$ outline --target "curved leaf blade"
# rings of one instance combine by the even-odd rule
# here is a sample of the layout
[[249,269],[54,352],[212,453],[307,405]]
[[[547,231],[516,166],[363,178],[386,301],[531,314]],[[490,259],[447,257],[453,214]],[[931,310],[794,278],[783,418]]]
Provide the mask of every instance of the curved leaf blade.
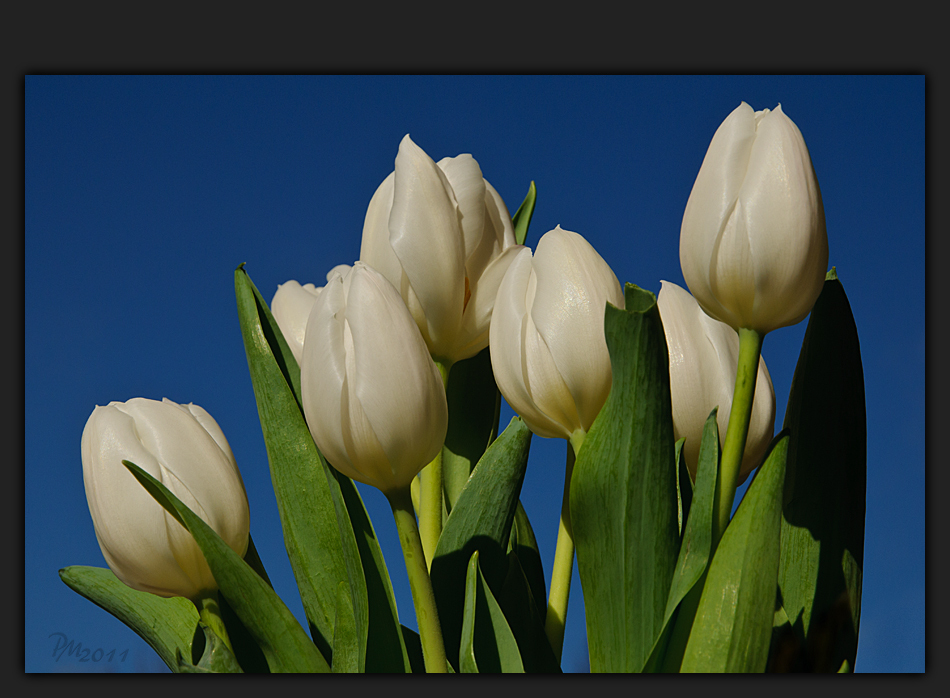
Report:
[[524,673],[518,645],[501,609],[480,571],[478,549],[472,555],[467,568],[459,664],[463,673]]
[[199,615],[194,603],[181,597],[164,598],[150,593],[132,589],[119,580],[110,569],[84,566],[71,566],[59,570],[59,576],[67,586],[116,617],[146,641],[173,672],[179,672],[178,656],[191,657],[192,640],[199,620]]
[[677,493],[667,346],[655,296],[628,283],[625,292],[625,311],[608,304],[605,313],[605,333],[613,372],[611,392],[577,455],[570,490],[570,507],[579,572],[584,594],[591,672],[638,672],[644,667],[663,628],[666,605],[680,544]]
[[681,666],[681,672],[763,672],[766,666],[774,615],[780,552],[781,503],[789,438],[781,434],[773,443],[772,449],[754,477],[733,518],[727,526],[709,565],[707,576]]
[[527,464],[531,432],[520,418],[514,417],[508,427],[491,445],[479,461],[458,499],[444,526],[430,570],[447,656],[451,662],[458,657],[463,619],[464,590],[468,564],[474,551],[480,551],[483,570],[491,587],[500,591],[508,570],[506,552]]
[[809,649],[802,660],[815,671],[835,672],[845,661],[852,668],[856,659],[861,604],[867,476],[867,431],[863,369],[856,325],[843,287],[833,268],[828,274],[821,294],[812,310],[792,384],[784,425],[790,432],[790,438],[782,523],[782,556],[778,583],[787,616],[799,620],[794,626],[800,645]]
[[516,244],[525,244],[528,229],[535,207],[537,194],[536,189],[535,182],[532,180],[525,198],[512,218],[514,228]]

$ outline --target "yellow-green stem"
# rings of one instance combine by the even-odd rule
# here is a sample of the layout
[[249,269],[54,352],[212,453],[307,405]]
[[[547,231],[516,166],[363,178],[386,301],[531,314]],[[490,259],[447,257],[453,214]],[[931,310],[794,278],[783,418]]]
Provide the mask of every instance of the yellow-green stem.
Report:
[[[443,515],[442,448],[433,459],[421,472],[421,505],[419,513],[419,528],[427,569],[431,568],[432,561],[442,529]],[[451,363],[435,361],[443,382],[443,386],[447,385],[449,371]]]
[[445,648],[432,586],[426,564],[419,532],[411,499],[409,486],[386,493],[391,505],[405,560],[408,577],[416,614],[426,673],[447,673]]
[[754,330],[743,328],[738,331],[740,343],[736,381],[732,405],[723,449],[714,498],[714,510],[717,514],[713,521],[713,550],[716,547],[730,519],[734,500],[740,467],[747,438],[753,403],[758,366],[764,334],[760,334]]
[[565,480],[560,520],[545,623],[545,631],[558,662],[561,660],[567,610],[573,570],[574,544],[570,513],[570,486],[576,455],[579,451],[586,435],[583,430],[577,430],[571,437],[567,445]]
[[206,624],[225,644],[233,653],[233,649],[225,626],[220,614],[220,609],[218,601],[218,594],[217,590],[211,590],[206,593],[196,601],[200,620]]

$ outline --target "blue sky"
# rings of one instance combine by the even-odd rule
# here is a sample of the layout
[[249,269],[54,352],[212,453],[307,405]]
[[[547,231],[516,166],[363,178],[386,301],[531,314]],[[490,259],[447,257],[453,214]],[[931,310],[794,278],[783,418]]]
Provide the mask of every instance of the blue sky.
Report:
[[[232,271],[242,262],[267,300],[288,279],[322,284],[329,268],[358,258],[363,218],[371,195],[392,168],[399,141],[406,133],[434,159],[470,152],[513,214],[534,179],[539,197],[527,244],[557,225],[584,235],[624,281],[658,292],[661,279],[684,285],[677,252],[683,209],[709,142],[720,122],[743,100],[758,110],[780,104],[804,135],[818,176],[826,213],[830,258],[849,296],[861,340],[868,416],[868,487],[863,597],[857,671],[924,671],[924,258],[924,76],[90,76],[27,76],[25,90],[25,599],[24,668],[29,672],[155,671],[165,667],[139,636],[61,583],[56,570],[72,564],[104,566],[84,497],[79,444],[84,423],[95,406],[139,396],[200,404],[215,417],[230,441],[249,493],[252,534],[277,591],[301,621],[304,614],[285,552],[235,306]],[[550,578],[563,480],[564,441],[534,438],[522,495]],[[361,486],[393,579],[402,622],[417,627],[389,504],[376,490]],[[775,387],[780,425],[806,322],[768,334],[762,350]],[[575,570],[564,648],[565,671],[587,668],[582,591]],[[118,651],[114,662],[84,663],[52,656],[57,631],[90,647]]]

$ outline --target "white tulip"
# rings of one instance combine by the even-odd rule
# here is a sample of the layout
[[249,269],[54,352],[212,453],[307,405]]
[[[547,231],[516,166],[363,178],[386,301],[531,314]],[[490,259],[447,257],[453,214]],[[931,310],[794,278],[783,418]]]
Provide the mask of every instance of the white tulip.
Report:
[[520,250],[508,270],[498,290],[490,331],[491,360],[497,386],[510,405],[538,436],[570,439],[576,431],[588,431],[610,392],[612,372],[604,332],[604,319],[607,301],[623,309],[624,299],[620,284],[607,263],[581,235],[558,227],[542,236],[533,255],[528,247]]
[[304,413],[315,443],[331,465],[349,477],[389,493],[406,485],[441,449],[447,429],[447,404],[442,380],[417,327],[399,294],[381,274],[359,261],[345,274],[333,273],[313,305],[307,324],[301,367],[301,388]]
[[680,258],[683,274],[690,291],[706,312],[734,328],[747,328],[763,334],[780,327],[796,324],[810,312],[823,286],[828,260],[828,245],[820,190],[807,148],[798,127],[780,109],[755,111],[744,102],[727,117],[713,137],[687,202],[681,229]]
[[[290,280],[283,284],[279,285],[272,300],[270,308],[273,315],[298,364],[301,363],[303,343],[305,335],[306,325],[313,303],[323,288],[310,283],[301,286],[296,280]],[[345,273],[350,267],[346,265],[337,265],[327,275],[327,279],[338,272]]]
[[[731,327],[710,317],[686,290],[673,283],[662,280],[657,302],[665,333],[668,350],[674,435],[676,439],[685,437],[684,452],[687,467],[695,480],[700,445],[705,422],[713,408],[718,407],[717,418],[721,447],[725,440],[735,386],[739,351],[739,336]],[[764,359],[760,355],[751,416],[745,450],[739,471],[738,483],[742,482],[760,462],[773,436],[775,409],[775,393]]]
[[469,153],[440,160],[437,164],[407,136],[401,140],[393,171],[380,185],[370,201],[364,223],[360,260],[378,270],[398,290],[418,326],[433,358],[447,365],[475,355],[487,346],[494,299],[506,269],[521,246],[516,245],[511,219],[503,200],[483,176],[478,164]]
[[217,422],[202,408],[194,404],[180,405],[164,398],[162,402],[136,397],[125,403],[115,402],[94,409],[85,426],[80,444],[86,495],[98,542],[109,566],[119,579],[132,588],[166,597],[181,596],[194,600],[218,587],[204,557],[191,534],[162,508],[121,462],[130,460],[163,484],[207,524],[239,555],[246,553],[249,531],[249,509],[243,482],[230,447]]

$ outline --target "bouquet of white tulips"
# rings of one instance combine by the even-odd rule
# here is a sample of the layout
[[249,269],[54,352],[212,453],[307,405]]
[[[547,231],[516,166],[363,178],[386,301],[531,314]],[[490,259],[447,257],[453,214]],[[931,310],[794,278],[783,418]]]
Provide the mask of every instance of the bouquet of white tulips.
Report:
[[[657,294],[617,279],[609,264],[579,233],[557,227],[525,246],[537,195],[533,183],[514,217],[470,154],[434,161],[407,136],[400,142],[394,169],[368,201],[359,260],[331,268],[322,287],[293,280],[279,286],[269,305],[241,264],[234,273],[238,314],[288,555],[309,623],[304,628],[273,589],[249,534],[249,505],[235,456],[214,419],[199,406],[138,398],[94,408],[81,438],[82,465],[89,509],[108,569],[74,566],[59,571],[65,583],[130,626],[152,646],[173,672],[482,672],[559,672],[575,555],[584,598],[590,667],[593,672],[851,671],[856,655],[861,600],[866,480],[866,426],[863,373],[856,327],[841,283],[830,270],[821,193],[802,134],[780,108],[756,112],[744,102],[716,130],[684,211],[679,257],[688,290],[665,281]],[[544,570],[532,525],[520,501],[532,437],[565,439],[564,489],[553,568]],[[810,315],[782,428],[775,434],[775,394],[761,350],[766,333]],[[402,625],[375,526],[396,526],[417,616],[418,633]],[[393,521],[371,522],[354,481],[380,489],[392,506]],[[507,426],[498,424],[502,396],[517,414]],[[736,509],[736,489],[751,475],[752,481]]]

